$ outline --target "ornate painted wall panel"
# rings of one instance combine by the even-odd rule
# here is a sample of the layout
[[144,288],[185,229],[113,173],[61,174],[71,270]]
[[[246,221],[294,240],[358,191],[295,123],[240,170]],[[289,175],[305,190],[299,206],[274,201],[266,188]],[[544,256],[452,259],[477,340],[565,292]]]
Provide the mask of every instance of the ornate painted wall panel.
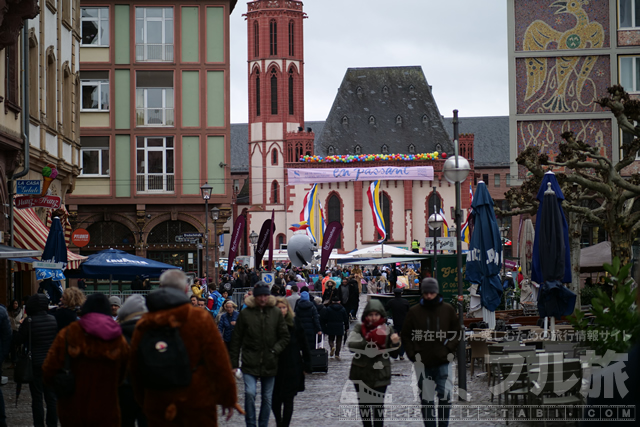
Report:
[[609,33],[609,1],[579,0],[558,1],[550,0],[515,0],[515,41],[516,51],[567,49],[605,48],[610,46]]
[[517,114],[577,113],[603,111],[594,101],[607,95],[607,88],[611,83],[610,62],[609,56],[571,56],[567,57],[535,58],[517,58],[516,63],[516,90]]
[[[517,141],[518,153],[531,146],[537,146],[540,152],[546,152],[550,159],[554,160],[558,154],[558,144],[562,142],[561,134],[566,131],[572,130],[577,138],[592,146],[599,147],[601,154],[611,157],[612,153],[612,121],[609,119],[599,119],[591,120],[584,119],[580,120],[527,121],[519,121],[517,124]],[[523,167],[519,167],[519,177],[524,179],[526,171]]]

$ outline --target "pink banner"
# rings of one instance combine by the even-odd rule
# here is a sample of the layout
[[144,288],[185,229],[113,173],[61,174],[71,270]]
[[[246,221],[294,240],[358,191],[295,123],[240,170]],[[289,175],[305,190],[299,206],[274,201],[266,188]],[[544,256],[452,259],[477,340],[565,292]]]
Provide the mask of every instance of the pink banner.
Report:
[[15,198],[15,206],[17,209],[21,209],[37,207],[42,207],[52,209],[59,209],[61,206],[61,198],[57,196],[53,196],[33,197],[26,196],[24,197],[19,197]]
[[321,256],[321,263],[319,271],[322,276],[325,270],[326,265],[329,259],[331,253],[339,237],[343,227],[339,222],[333,221],[326,226],[325,232],[323,236],[323,242]]
[[356,181],[397,180],[417,180],[432,181],[434,177],[434,170],[432,166],[409,167],[390,167],[337,168],[322,168],[288,169],[288,178],[289,184],[328,183],[333,182]]

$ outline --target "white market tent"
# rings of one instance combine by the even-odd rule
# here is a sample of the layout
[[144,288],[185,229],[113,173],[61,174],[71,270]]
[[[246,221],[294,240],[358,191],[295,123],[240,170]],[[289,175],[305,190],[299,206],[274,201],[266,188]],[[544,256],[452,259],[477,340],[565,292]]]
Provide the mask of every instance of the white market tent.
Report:
[[415,257],[416,254],[410,250],[404,249],[389,245],[379,244],[379,245],[368,247],[353,251],[347,254],[349,257],[356,258],[381,258],[394,256],[398,256]]

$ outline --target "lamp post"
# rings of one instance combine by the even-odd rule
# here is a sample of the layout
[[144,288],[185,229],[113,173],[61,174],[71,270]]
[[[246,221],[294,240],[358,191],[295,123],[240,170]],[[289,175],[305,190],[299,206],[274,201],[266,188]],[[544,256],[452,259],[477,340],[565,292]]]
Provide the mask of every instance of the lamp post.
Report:
[[214,282],[217,289],[218,285],[218,244],[217,225],[216,221],[218,220],[219,216],[220,209],[217,207],[213,207],[210,212],[214,227],[214,258],[215,262],[214,266]]
[[[459,156],[458,110],[453,110],[454,150],[454,156],[447,159],[443,166],[443,171],[445,178],[448,182],[455,183],[456,202],[455,215],[457,249],[456,251],[457,257],[458,305],[459,323],[462,331],[464,331],[463,294],[462,265],[462,251],[461,232],[462,212],[460,207],[461,203],[461,184],[467,177],[470,171],[470,163],[463,157]],[[467,400],[466,389],[466,350],[465,335],[463,332],[458,347],[458,376],[459,398],[462,400]]]
[[505,259],[506,261],[505,252],[505,241],[508,235],[509,229],[509,227],[501,226],[499,228],[501,236],[502,250],[502,255],[503,277],[503,281],[506,274],[506,268]]
[[206,183],[200,187],[202,197],[205,201],[205,235],[204,239],[205,243],[205,271],[207,278],[207,282],[209,279],[209,261],[208,250],[209,246],[208,241],[208,237],[209,232],[208,227],[208,203],[211,196],[212,186]]
[[249,236],[250,244],[253,245],[254,255],[254,269],[257,269],[257,262],[256,264],[257,258],[257,244],[259,236],[256,232],[252,230]]
[[[428,219],[428,224],[430,229],[434,231],[434,253],[433,274],[433,278],[437,279],[437,232],[442,226],[444,222],[444,218],[437,212],[436,206],[434,203],[434,212]],[[433,190],[434,196],[436,193],[436,189],[434,186]]]

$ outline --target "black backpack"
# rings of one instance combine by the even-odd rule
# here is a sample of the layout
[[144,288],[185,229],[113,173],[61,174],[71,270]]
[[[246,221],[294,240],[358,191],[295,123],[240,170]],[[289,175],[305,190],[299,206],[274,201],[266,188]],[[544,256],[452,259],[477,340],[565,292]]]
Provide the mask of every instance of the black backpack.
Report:
[[139,366],[142,376],[144,387],[151,389],[169,389],[189,386],[191,382],[192,372],[188,353],[181,336],[179,329],[167,326],[151,329],[145,332],[140,341],[138,350]]

